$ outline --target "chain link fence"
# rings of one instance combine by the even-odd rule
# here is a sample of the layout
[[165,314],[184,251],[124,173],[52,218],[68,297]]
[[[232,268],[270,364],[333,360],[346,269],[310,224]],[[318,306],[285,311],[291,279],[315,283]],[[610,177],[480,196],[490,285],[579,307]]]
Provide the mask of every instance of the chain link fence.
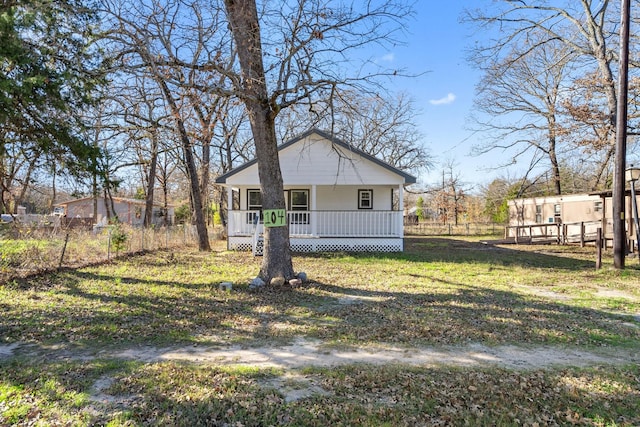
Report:
[[504,236],[504,230],[505,226],[503,224],[487,223],[469,223],[456,225],[454,224],[441,224],[421,222],[419,223],[405,223],[404,227],[405,235],[426,235],[441,236],[445,235],[452,236],[477,236],[494,235],[500,237]]
[[[197,244],[198,240],[195,226],[185,225],[147,229],[120,224],[113,226],[88,228],[29,227],[16,224],[1,224],[0,229],[0,283],[31,274],[55,270],[65,267],[76,267],[108,261],[119,256],[147,251],[180,247]],[[211,239],[220,238],[218,230],[211,229],[208,234]]]

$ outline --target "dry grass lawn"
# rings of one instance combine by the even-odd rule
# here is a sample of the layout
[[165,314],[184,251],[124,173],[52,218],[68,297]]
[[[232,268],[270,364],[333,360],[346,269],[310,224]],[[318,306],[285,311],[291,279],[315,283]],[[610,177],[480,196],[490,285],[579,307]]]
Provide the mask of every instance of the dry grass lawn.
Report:
[[[640,269],[629,259],[626,271],[613,271],[607,258],[603,270],[594,270],[594,248],[501,245],[474,239],[418,237],[407,239],[404,254],[339,254],[295,255],[295,269],[306,272],[310,280],[301,287],[249,291],[248,283],[258,270],[260,261],[247,253],[228,252],[220,245],[211,253],[199,253],[191,248],[149,253],[104,264],[8,282],[0,287],[0,426],[9,425],[385,425],[640,425],[640,286]],[[311,343],[307,353],[291,351],[293,363],[251,363],[237,355],[293,349],[298,343]],[[473,352],[495,358],[492,363],[454,363],[452,355]],[[209,357],[164,357],[169,350],[185,350]],[[536,354],[547,354],[550,363],[524,363]],[[321,363],[325,358],[351,354],[340,363]],[[218,291],[222,280],[234,283],[232,292]],[[513,351],[512,363],[500,362],[505,351]],[[443,354],[438,360],[405,355]]]

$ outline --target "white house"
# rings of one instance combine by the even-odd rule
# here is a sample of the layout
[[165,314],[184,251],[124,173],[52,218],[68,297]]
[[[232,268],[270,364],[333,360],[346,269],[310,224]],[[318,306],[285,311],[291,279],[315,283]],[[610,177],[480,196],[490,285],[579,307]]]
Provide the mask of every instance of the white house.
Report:
[[[283,179],[291,246],[292,250],[303,252],[328,251],[383,251],[390,252],[403,250],[403,189],[405,185],[415,183],[416,178],[380,160],[357,149],[322,131],[314,129],[279,146],[279,156]],[[262,224],[257,220],[262,209],[257,160],[252,160],[217,178],[215,182],[226,186],[228,199],[227,232],[229,249],[261,251]]]

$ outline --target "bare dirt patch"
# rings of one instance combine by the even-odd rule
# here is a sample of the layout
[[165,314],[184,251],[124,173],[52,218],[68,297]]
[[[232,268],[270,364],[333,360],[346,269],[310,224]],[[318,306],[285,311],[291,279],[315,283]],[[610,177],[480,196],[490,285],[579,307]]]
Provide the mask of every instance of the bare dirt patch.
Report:
[[20,344],[18,343],[12,343],[10,344],[0,344],[0,359],[11,356],[15,350],[16,349],[18,348]]
[[635,296],[626,292],[620,290],[601,288],[596,291],[595,295],[598,297],[609,298],[618,298],[627,299],[634,302],[639,300]]
[[270,380],[263,382],[264,386],[275,389],[284,396],[284,398],[287,403],[296,401],[313,396],[322,395],[329,395],[329,392],[309,377],[295,373],[288,372],[283,375],[278,377],[272,378]]
[[529,293],[533,295],[553,299],[553,300],[566,301],[571,300],[573,297],[570,295],[565,294],[549,290],[538,288],[539,287],[522,286],[521,288],[526,290]]
[[621,364],[640,361],[640,354],[632,352],[626,353],[618,349],[614,352],[597,352],[583,350],[552,347],[525,348],[514,346],[489,347],[481,344],[473,344],[461,347],[419,348],[384,347],[374,348],[328,349],[319,342],[299,340],[292,345],[276,347],[240,348],[215,349],[206,347],[146,348],[138,350],[132,349],[114,354],[115,357],[153,362],[173,360],[201,363],[235,364],[263,367],[298,368],[309,366],[332,366],[361,363],[372,364],[399,364],[429,366],[446,365],[464,367],[498,366],[515,369],[534,369],[555,366],[573,366],[577,367],[601,364]]
[[460,346],[409,348],[390,346],[377,346],[373,348],[352,347],[339,349],[327,347],[323,342],[304,339],[299,339],[290,345],[279,346],[243,347],[239,346],[219,347],[189,345],[164,347],[139,346],[116,350],[103,349],[98,351],[76,350],[62,348],[45,350],[28,346],[0,346],[0,355],[5,358],[14,355],[26,355],[32,357],[79,359],[103,358],[141,361],[150,363],[166,361],[180,361],[205,364],[239,365],[293,369],[311,366],[325,367],[354,364],[369,364],[378,365],[395,364],[423,366],[487,367],[496,366],[511,369],[535,369],[562,366],[580,367],[603,364],[616,365],[640,362],[640,352],[636,350],[608,349],[590,350],[549,346],[525,347],[510,345],[492,347],[477,343]]

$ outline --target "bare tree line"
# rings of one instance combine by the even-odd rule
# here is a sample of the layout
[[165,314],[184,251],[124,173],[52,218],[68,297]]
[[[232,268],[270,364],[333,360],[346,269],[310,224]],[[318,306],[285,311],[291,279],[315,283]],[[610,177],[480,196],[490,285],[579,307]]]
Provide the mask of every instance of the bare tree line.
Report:
[[[585,177],[583,190],[605,189],[610,182],[615,139],[616,81],[618,48],[619,6],[616,2],[584,0],[574,1],[513,1],[501,0],[484,9],[468,10],[464,19],[478,30],[490,35],[471,49],[469,58],[485,74],[478,86],[474,129],[481,130],[485,140],[475,148],[478,153],[496,150],[510,153],[512,162],[518,162],[526,153],[531,161],[523,183],[530,183],[550,174],[555,194],[563,194],[562,184],[571,173],[577,171]],[[631,130],[637,127],[637,104],[629,114]],[[637,68],[632,70],[632,81],[637,81]],[[638,53],[637,37],[633,54]],[[637,83],[632,89],[635,94]]]
[[[99,152],[85,176],[73,183],[78,194],[103,195],[107,201],[127,190],[146,200],[148,213],[152,203],[179,193],[188,200],[202,251],[209,249],[205,214],[213,202],[224,199],[212,187],[212,178],[257,155],[259,162],[264,208],[284,206],[282,184],[277,165],[277,143],[316,126],[331,131],[364,151],[384,157],[399,167],[417,170],[428,167],[430,160],[414,122],[410,99],[386,93],[384,80],[404,75],[403,69],[385,69],[368,59],[358,59],[358,50],[369,45],[391,46],[401,41],[402,24],[413,12],[405,1],[374,1],[357,7],[318,0],[258,4],[254,1],[100,0],[96,11],[99,21],[93,28],[94,44],[102,51],[105,79],[99,101],[81,111],[85,144]],[[14,176],[30,183],[36,171],[45,185],[48,176],[53,183],[59,169],[45,167],[35,148],[23,154],[18,151],[22,146],[15,145],[10,157],[20,164]],[[291,276],[291,262],[280,248],[287,247],[288,235],[277,229],[267,239],[278,251],[265,250],[263,277]],[[27,197],[13,193],[15,203]],[[285,260],[274,259],[282,252]]]
[[[215,191],[212,178],[255,156],[258,157],[264,208],[284,208],[282,181],[277,160],[277,144],[312,127],[327,129],[358,148],[417,174],[433,164],[415,124],[413,102],[406,95],[388,94],[384,82],[407,74],[401,69],[387,69],[357,54],[362,47],[373,45],[389,46],[402,41],[403,24],[413,11],[404,1],[373,1],[356,7],[316,0],[291,2],[152,0],[100,0],[96,13],[101,19],[93,29],[94,43],[103,52],[105,80],[99,102],[81,112],[87,146],[101,155],[90,157],[85,174],[73,174],[78,192],[110,198],[130,186],[150,205],[160,199],[165,203],[180,193],[189,203],[201,250],[209,250],[205,215],[212,204],[227,199]],[[475,147],[478,153],[499,150],[511,153],[512,162],[530,162],[517,196],[547,180],[557,195],[567,188],[604,189],[610,179],[616,105],[617,39],[617,5],[609,1],[499,1],[467,12],[464,20],[487,35],[470,50],[470,59],[483,73],[476,101],[475,127],[486,139]],[[73,166],[56,149],[16,138],[3,146],[2,178],[3,206],[8,192],[16,203],[27,198],[27,193],[48,180],[56,190],[56,178]],[[291,263],[285,252],[271,252],[267,247],[261,274],[267,278],[292,276]],[[441,185],[453,196],[453,211],[469,191],[449,166],[449,183]],[[268,230],[267,240],[277,248],[288,247],[286,229]],[[637,103],[632,103],[630,129],[636,129]],[[637,99],[636,84],[632,84],[632,102]],[[637,68],[632,68],[632,83],[637,82]]]

